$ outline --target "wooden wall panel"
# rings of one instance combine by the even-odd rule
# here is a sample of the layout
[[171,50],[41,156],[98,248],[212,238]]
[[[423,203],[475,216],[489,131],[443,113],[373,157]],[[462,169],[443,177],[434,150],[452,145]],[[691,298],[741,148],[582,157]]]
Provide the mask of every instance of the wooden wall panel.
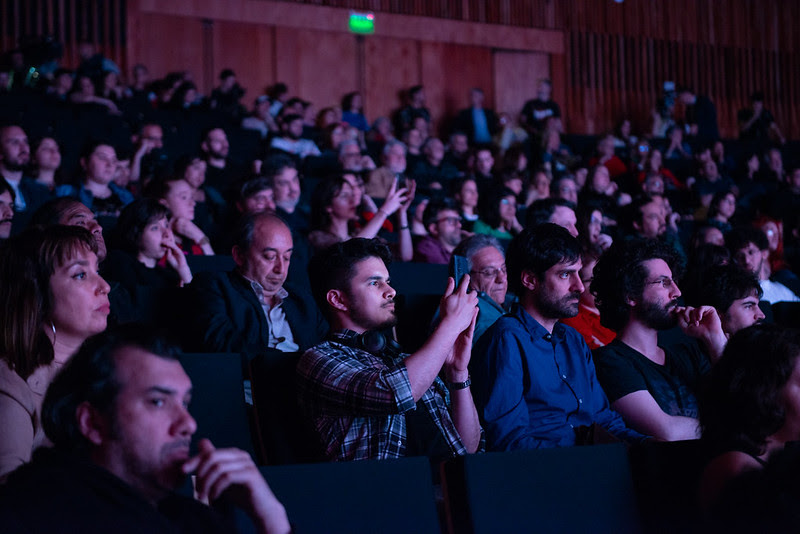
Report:
[[356,37],[347,33],[324,32],[277,27],[276,31],[276,71],[278,80],[288,84],[291,95],[296,95],[315,104],[317,110],[332,105],[337,104],[342,95],[357,88],[358,84]]
[[538,79],[551,77],[551,69],[549,55],[541,53],[521,52],[498,50],[493,53],[493,63],[495,102],[495,107],[498,112],[506,112],[516,119],[525,102],[535,97]]
[[492,59],[491,50],[481,47],[471,47],[451,44],[422,42],[420,48],[422,83],[426,86],[427,105],[433,115],[435,131],[444,136],[449,128],[448,119],[468,105],[468,90],[472,87],[480,87],[484,89],[489,105],[493,102],[494,85],[492,79]]
[[276,71],[274,44],[274,28],[258,24],[233,23],[226,21],[218,21],[214,23],[213,48],[213,59],[212,80],[203,80],[206,86],[217,85],[219,72],[225,68],[232,68],[236,74],[239,84],[248,90],[241,102],[248,108],[257,96],[264,93],[266,87],[274,83]]
[[[203,76],[205,60],[203,45],[203,27],[201,18],[147,14],[142,14],[135,20],[129,41],[129,53],[136,58],[135,63],[143,63],[147,66],[153,79],[162,77],[171,71],[182,70],[189,71],[203,93],[207,90],[203,85]],[[153,36],[160,36],[157,41]]]
[[390,116],[392,112],[401,106],[401,91],[406,88],[422,82],[420,67],[419,43],[410,39],[376,38],[365,39],[365,84],[367,89],[365,93],[365,113],[370,123],[380,116]]

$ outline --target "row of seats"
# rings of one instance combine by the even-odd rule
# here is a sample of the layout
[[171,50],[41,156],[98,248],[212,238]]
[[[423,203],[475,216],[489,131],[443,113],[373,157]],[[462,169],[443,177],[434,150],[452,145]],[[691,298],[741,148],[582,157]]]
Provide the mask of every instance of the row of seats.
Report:
[[279,499],[284,503],[297,532],[420,532],[485,533],[530,531],[545,532],[688,532],[700,522],[694,502],[694,486],[708,455],[699,442],[649,443],[627,449],[622,444],[472,455],[447,462],[442,466],[441,487],[434,484],[427,458],[343,463],[316,463],[322,458],[315,438],[309,431],[294,398],[294,367],[297,355],[272,351],[251,361],[253,405],[247,405],[241,356],[232,354],[184,354],[181,360],[193,383],[195,392],[191,410],[198,424],[197,438],[208,438],[219,447],[237,447],[251,453],[263,467],[262,472]]

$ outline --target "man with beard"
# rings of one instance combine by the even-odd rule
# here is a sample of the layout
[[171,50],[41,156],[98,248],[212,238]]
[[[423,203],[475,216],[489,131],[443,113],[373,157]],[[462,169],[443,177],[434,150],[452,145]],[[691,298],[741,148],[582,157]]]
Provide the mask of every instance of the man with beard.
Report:
[[28,177],[24,177],[23,173],[30,160],[30,148],[27,135],[20,126],[13,124],[0,126],[0,176],[12,187],[15,212],[11,233],[16,234],[27,226],[29,220],[34,211],[52,196],[47,187]]
[[[674,251],[656,240],[633,240],[617,242],[602,256],[595,267],[591,286],[601,318],[601,325],[618,332],[616,339],[607,346],[596,349],[594,356],[598,377],[614,409],[620,413],[631,428],[666,441],[692,439],[700,437],[696,393],[700,379],[721,356],[726,340],[717,311],[711,305],[696,308],[679,306],[680,291],[673,277],[678,274],[679,261]],[[685,335],[678,334],[672,343],[659,342],[659,332],[679,326]],[[696,340],[702,343],[703,351]]]
[[[197,426],[189,411],[193,385],[178,360],[178,350],[142,326],[133,324],[117,330],[109,330],[86,341],[49,386],[42,410],[42,424],[54,447],[42,447],[34,453],[33,462],[14,471],[0,492],[0,522],[5,533],[71,532],[94,533],[174,532],[211,533],[235,532],[230,506],[242,507],[260,532],[277,534],[291,531],[284,507],[277,500],[247,452],[236,449],[216,449],[208,439],[200,440],[196,456],[190,454],[190,443]],[[188,475],[194,475],[197,500],[175,494]],[[47,502],[47,511],[43,514],[42,502]],[[201,503],[210,502],[214,509]]]
[[499,451],[571,446],[599,441],[598,431],[626,441],[641,441],[644,436],[626,427],[621,417],[612,410],[597,379],[589,348],[579,333],[558,320],[577,315],[580,296],[584,288],[579,275],[581,265],[580,244],[565,228],[551,223],[545,223],[522,231],[510,242],[506,258],[509,287],[519,295],[519,305],[489,328],[476,345],[471,369],[474,377],[477,404],[482,410],[489,449]]
[[225,130],[220,127],[211,127],[204,132],[200,148],[207,165],[205,186],[212,188],[231,202],[235,201],[236,191],[246,173],[246,169],[229,159],[230,146]]
[[320,156],[321,152],[315,143],[311,139],[302,139],[304,121],[302,116],[298,114],[289,114],[284,117],[281,126],[282,135],[278,137],[274,137],[271,142],[271,148],[291,154],[302,160],[309,156]]
[[[389,283],[388,265],[392,259],[389,248],[376,239],[355,238],[334,245],[313,257],[309,265],[309,276],[314,297],[332,325],[328,340],[306,351],[297,367],[300,404],[309,416],[330,460],[384,459],[411,456],[428,456],[439,460],[475,452],[482,446],[482,432],[470,388],[468,369],[477,311],[477,298],[474,292],[468,293],[469,275],[456,287],[451,277],[440,305],[441,321],[421,348],[412,354],[406,354],[385,332],[395,325],[395,291]],[[445,401],[449,388],[450,405]]]

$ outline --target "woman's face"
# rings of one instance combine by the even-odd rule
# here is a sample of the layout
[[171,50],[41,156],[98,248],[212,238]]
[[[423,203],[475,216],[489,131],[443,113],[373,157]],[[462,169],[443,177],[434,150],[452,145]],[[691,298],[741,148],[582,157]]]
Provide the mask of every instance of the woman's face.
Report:
[[95,96],[95,87],[90,78],[85,76],[81,76],[78,81],[78,84],[81,94],[85,96]]
[[593,244],[597,243],[602,229],[602,213],[598,210],[594,210],[591,214],[587,229],[589,236],[589,242]]
[[353,198],[354,206],[357,207],[361,205],[365,189],[365,185],[363,180],[360,176],[353,174],[343,174],[343,179],[351,186],[353,194]]
[[109,145],[98,145],[88,158],[82,159],[82,164],[86,172],[87,179],[94,182],[105,185],[109,184],[113,179],[116,172],[117,161],[115,149]]
[[534,188],[537,193],[537,198],[541,199],[549,197],[550,189],[550,180],[548,176],[544,173],[536,173],[533,179],[533,184]]
[[509,195],[501,199],[499,205],[499,211],[501,220],[506,221],[512,221],[516,216],[516,200],[514,196]]
[[140,239],[139,250],[139,257],[151,260],[160,260],[166,252],[166,244],[170,243],[174,243],[174,236],[169,225],[167,218],[163,218],[150,222],[145,228]]
[[[110,309],[108,294],[111,288],[98,273],[98,260],[96,254],[82,247],[62,265],[57,266],[50,278],[49,288],[52,298],[52,310],[49,318],[56,330],[56,336],[64,333],[82,340],[105,330]],[[46,323],[45,328],[51,328]]]
[[362,99],[361,95],[357,93],[353,97],[351,101],[351,103],[352,109],[356,110],[360,110],[362,106]]
[[[593,280],[593,269],[597,262],[595,261],[591,261],[583,265],[579,271],[579,275],[585,289],[581,294],[580,299],[581,303],[591,308],[596,308],[594,295],[590,291],[590,285]],[[594,219],[594,214],[592,216]]]
[[478,191],[476,183],[469,179],[468,181],[464,182],[458,195],[458,199],[463,206],[473,208],[477,207],[478,201]]
[[332,219],[345,220],[350,220],[356,217],[356,208],[357,204],[355,203],[356,195],[352,186],[348,183],[344,183],[339,191],[333,198],[330,204],[326,209]]
[[177,180],[170,183],[169,190],[162,202],[170,209],[174,218],[182,218],[190,220],[194,219],[196,202],[194,198],[194,190],[190,184],[185,180]]
[[720,214],[726,219],[732,217],[736,209],[736,198],[732,193],[728,193],[721,199],[719,205],[718,209]]
[[193,160],[186,169],[184,173],[183,179],[195,189],[199,189],[203,184],[205,180],[206,170],[206,162],[203,160],[198,158]]
[[663,159],[661,151],[657,149],[651,149],[650,158],[651,169],[657,171],[662,168]]
[[603,166],[599,166],[592,177],[592,181],[591,185],[593,190],[598,193],[603,193],[604,195],[609,188],[610,184],[610,176],[607,168]]
[[49,170],[54,171],[61,165],[61,156],[58,144],[53,138],[44,138],[37,149],[35,155],[35,162],[38,167],[43,170]]
[[112,72],[108,72],[103,79],[105,89],[112,89],[117,87],[118,83],[118,78],[116,74]]
[[411,129],[408,133],[407,137],[408,143],[407,141],[408,146],[418,149],[421,145],[423,140],[420,131],[416,129]]

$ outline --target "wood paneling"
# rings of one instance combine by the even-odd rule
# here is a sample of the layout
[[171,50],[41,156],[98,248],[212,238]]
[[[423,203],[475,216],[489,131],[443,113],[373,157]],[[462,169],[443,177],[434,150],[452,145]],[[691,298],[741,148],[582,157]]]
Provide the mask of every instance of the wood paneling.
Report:
[[506,112],[516,118],[526,101],[535,96],[538,79],[551,77],[550,60],[547,54],[540,53],[505,51],[495,51],[493,58],[493,63],[495,99],[495,107],[497,112]]
[[[201,18],[148,14],[142,14],[135,18],[129,42],[129,53],[135,60],[130,63],[142,63],[148,66],[152,79],[160,78],[172,71],[185,70],[190,72],[201,91],[205,91],[203,76],[206,59],[203,48],[203,24]],[[161,36],[157,41],[153,36]],[[163,36],[169,36],[168,40]]]
[[401,91],[406,88],[423,82],[420,69],[419,42],[409,39],[379,38],[365,39],[366,60],[365,65],[365,114],[371,122],[379,116],[389,116],[392,111],[401,106]]
[[214,22],[213,29],[213,80],[204,80],[206,87],[211,82],[214,86],[219,83],[218,76],[221,70],[227,68],[233,69],[241,86],[247,88],[247,93],[241,102],[248,107],[257,96],[264,93],[265,88],[275,82],[274,76],[276,71],[273,28],[265,25],[227,22],[223,20]]

